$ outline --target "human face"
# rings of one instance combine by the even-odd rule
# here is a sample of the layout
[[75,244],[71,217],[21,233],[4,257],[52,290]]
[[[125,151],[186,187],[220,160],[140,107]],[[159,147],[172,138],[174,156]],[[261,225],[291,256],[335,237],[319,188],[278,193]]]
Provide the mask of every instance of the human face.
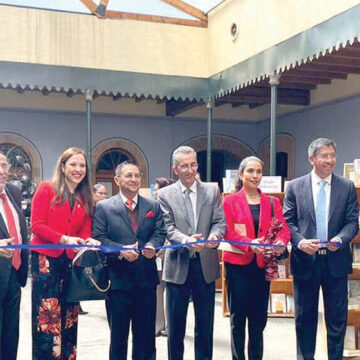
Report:
[[323,146],[318,151],[315,156],[309,156],[309,160],[312,165],[315,172],[320,178],[324,179],[333,173],[336,164],[336,149],[332,146]]
[[4,155],[0,154],[0,192],[2,192],[7,182],[9,173],[9,165],[7,161],[7,159]]
[[64,173],[65,181],[68,186],[70,191],[74,192],[76,188],[81,182],[84,178],[86,174],[86,160],[82,154],[75,154],[68,158],[68,159],[62,167],[62,172]]
[[256,191],[261,181],[262,177],[262,165],[259,161],[252,160],[247,163],[242,173],[239,173],[239,176],[243,184],[244,190],[249,192],[253,192]]
[[174,167],[173,168],[174,173],[178,176],[181,182],[184,186],[188,188],[191,187],[195,180],[195,178],[197,174],[198,166],[196,157],[193,153],[190,153],[186,154],[180,154],[178,158],[178,164]]
[[129,199],[132,199],[138,193],[141,183],[141,176],[139,168],[135,165],[131,164],[126,164],[122,169],[119,175],[114,177],[114,181],[119,187],[122,194]]
[[101,186],[98,190],[93,193],[93,199],[95,203],[96,203],[101,200],[103,200],[107,198],[107,189],[103,186]]

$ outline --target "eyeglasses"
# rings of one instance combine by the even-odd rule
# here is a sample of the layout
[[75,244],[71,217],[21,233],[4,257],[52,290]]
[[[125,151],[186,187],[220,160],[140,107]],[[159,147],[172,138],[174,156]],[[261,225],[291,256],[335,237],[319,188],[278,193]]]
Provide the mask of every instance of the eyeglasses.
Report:
[[135,173],[137,174],[133,174],[127,173],[129,174],[125,174],[124,177],[127,180],[131,180],[133,177],[137,180],[141,178],[141,174]]
[[331,153],[329,154],[317,154],[318,158],[322,159],[320,160],[325,160],[329,159],[332,160],[336,159],[337,156],[336,153]]
[[187,171],[189,169],[193,170],[197,170],[198,169],[198,165],[197,163],[193,163],[191,164],[183,164],[176,166],[182,171]]

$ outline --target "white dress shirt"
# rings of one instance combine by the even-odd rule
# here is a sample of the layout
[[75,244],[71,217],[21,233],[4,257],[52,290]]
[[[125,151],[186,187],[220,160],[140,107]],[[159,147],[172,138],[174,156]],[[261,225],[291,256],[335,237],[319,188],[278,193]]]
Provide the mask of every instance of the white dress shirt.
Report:
[[[16,228],[18,235],[19,242],[21,245],[22,241],[22,240],[20,228],[19,217],[17,212],[13,205],[11,200],[10,199],[7,195],[5,191],[3,189],[2,193],[5,193],[8,200],[8,202],[14,218]],[[3,204],[3,201],[0,197],[0,213],[3,218],[3,219],[8,231],[9,231],[7,220]]]
[[126,206],[127,206],[126,203],[128,200],[133,200],[132,209],[130,210],[134,210],[138,202],[138,195],[137,193],[133,199],[129,199],[126,197],[120,192],[120,195],[125,205]]

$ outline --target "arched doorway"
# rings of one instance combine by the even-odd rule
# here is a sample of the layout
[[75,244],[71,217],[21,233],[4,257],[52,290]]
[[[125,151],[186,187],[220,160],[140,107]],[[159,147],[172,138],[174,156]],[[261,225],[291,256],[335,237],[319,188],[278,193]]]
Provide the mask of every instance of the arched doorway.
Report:
[[136,144],[124,139],[120,139],[112,139],[106,140],[98,144],[94,149],[92,153],[92,167],[95,171],[94,182],[103,184],[107,188],[109,196],[118,193],[118,188],[113,179],[115,174],[115,170],[118,164],[127,160],[131,160],[137,163],[142,174],[142,187],[148,187],[148,165],[145,156],[141,150]]
[[[222,178],[225,177],[225,171],[228,169],[237,169],[241,160],[245,157],[250,155],[254,155],[256,152],[246,145],[236,139],[229,137],[217,135],[212,136],[212,182],[217,182],[222,191]],[[183,145],[191,146],[198,153],[199,172],[202,180],[206,180],[206,137],[200,137],[186,142]]]

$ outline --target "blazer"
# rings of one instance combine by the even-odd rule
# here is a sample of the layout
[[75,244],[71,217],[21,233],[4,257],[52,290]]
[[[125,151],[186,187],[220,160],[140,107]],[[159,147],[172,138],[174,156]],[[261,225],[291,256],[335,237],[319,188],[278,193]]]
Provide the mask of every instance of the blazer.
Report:
[[[184,198],[179,180],[175,183],[159,190],[158,197],[163,214],[167,233],[167,238],[171,244],[180,244],[185,242],[187,237],[192,235],[190,222],[186,214]],[[197,182],[197,201],[196,208],[197,226],[196,233],[201,233],[206,240],[210,233],[214,233],[219,238],[223,238],[225,233],[226,225],[218,187],[211,184]],[[190,259],[190,252],[188,247],[184,247],[179,249],[168,249],[165,253],[165,259],[163,273],[163,280],[178,284],[184,284],[187,278]],[[200,256],[201,266],[205,281],[208,283],[215,281],[220,275],[218,254],[217,249],[204,248],[199,252]]]
[[[339,250],[333,252],[328,250],[327,258],[330,274],[334,277],[338,277],[345,276],[352,272],[352,262],[349,244],[357,233],[359,229],[357,194],[353,182],[337,175],[332,174],[331,189],[328,222],[328,239],[338,236],[342,241],[342,245]],[[284,201],[284,215],[291,231],[291,241],[293,245],[291,257],[291,270],[294,275],[300,278],[306,279],[311,276],[315,259],[315,255],[309,255],[296,247],[302,239],[312,239],[316,238],[316,219],[312,192],[311,177],[310,173],[302,177],[292,180],[288,185]]]
[[[52,202],[56,195],[52,182],[42,182],[37,189],[32,200],[31,221],[31,228],[33,236],[30,244],[58,244],[63,235],[74,236],[84,239],[91,237],[91,224],[92,220],[91,216],[87,214],[85,204],[81,201],[76,201],[72,212],[68,200],[61,205]],[[41,249],[35,251],[51,257],[58,257],[62,255],[65,250],[61,249],[57,250]],[[76,253],[70,249],[66,249],[67,256],[72,259]]]
[[[8,197],[15,209],[18,215],[19,219],[20,231],[22,239],[22,243],[25,244],[27,243],[27,230],[26,221],[21,209],[21,201],[22,197],[21,193],[18,188],[8,182],[5,186],[5,191]],[[7,288],[8,282],[10,276],[12,264],[12,258],[6,259],[8,258],[0,257],[0,293],[5,293]],[[24,250],[21,250],[21,265],[17,272],[18,279],[22,287],[26,285],[28,269],[28,251]],[[5,223],[3,218],[0,213],[0,238],[3,239],[10,237]]]
[[[234,241],[245,242],[250,242],[256,238],[260,238],[266,235],[269,229],[271,220],[271,208],[270,197],[264,194],[259,189],[260,197],[260,213],[258,233],[257,236],[255,233],[253,217],[243,189],[226,197],[223,204],[227,226],[227,230],[225,235],[225,239]],[[227,251],[223,251],[223,261],[233,264],[245,265],[251,263],[255,254],[249,245],[234,245],[245,253],[241,254]],[[281,205],[279,199],[274,196],[274,217],[281,221],[283,227],[277,235],[275,239],[281,241],[285,246],[290,240],[290,232],[283,215]],[[258,254],[256,259],[257,264],[260,268],[264,268],[264,259],[262,254]]]
[[[118,194],[107,199],[98,202],[96,206],[93,221],[93,237],[105,245],[130,245],[138,242],[138,247],[141,248],[148,244],[154,247],[163,246],[165,239],[165,230],[162,215],[159,204],[155,201],[138,195],[138,202],[137,229],[136,234],[131,226],[130,219],[120,194]],[[149,259],[140,254],[137,260],[133,262],[129,262],[124,258],[119,260],[118,253],[107,255],[107,260],[109,267],[109,273],[112,289],[120,289],[127,290],[136,286],[144,288],[155,287],[159,282],[155,258]]]

